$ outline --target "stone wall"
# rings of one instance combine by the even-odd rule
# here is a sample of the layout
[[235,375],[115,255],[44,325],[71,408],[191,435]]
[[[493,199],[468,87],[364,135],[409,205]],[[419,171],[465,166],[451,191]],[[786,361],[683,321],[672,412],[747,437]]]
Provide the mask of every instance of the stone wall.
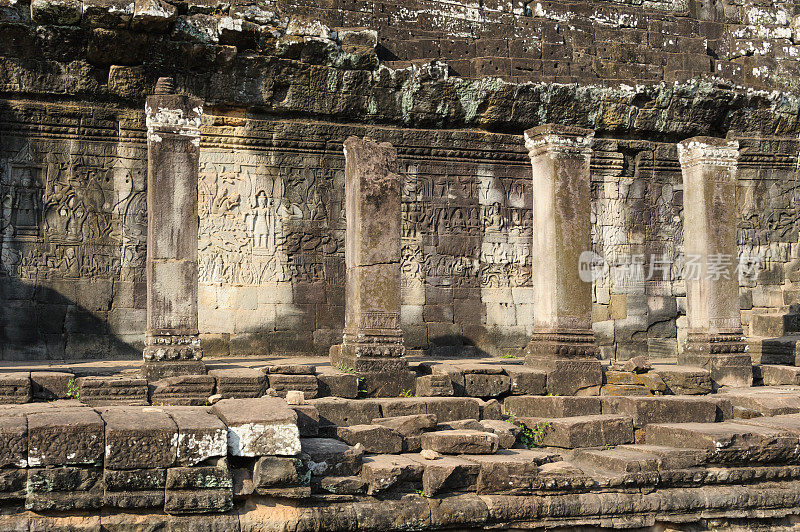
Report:
[[[403,327],[409,349],[431,348],[434,353],[514,352],[525,345],[531,333],[530,254],[530,166],[520,132],[541,123],[571,124],[596,130],[592,170],[594,250],[623,265],[634,256],[681,259],[681,178],[674,142],[699,133],[740,140],[740,251],[763,256],[768,271],[742,291],[743,314],[793,303],[796,293],[784,275],[796,269],[798,100],[790,94],[739,88],[720,80],[665,84],[619,85],[708,76],[712,68],[729,80],[755,87],[792,88],[774,76],[793,67],[790,50],[792,6],[705,4],[531,3],[526,8],[434,2],[409,5],[220,5],[159,2],[114,8],[110,2],[47,2],[0,4],[0,181],[2,204],[3,359],[138,357],[145,327],[144,257],[146,245],[144,99],[159,75],[175,75],[179,90],[206,102],[200,157],[200,327],[208,354],[323,354],[342,338],[344,285],[343,140],[352,135],[373,137],[397,147],[403,180]],[[633,353],[676,354],[685,294],[676,267],[663,282],[616,280],[613,266],[594,288],[596,330],[605,355],[626,358]],[[749,36],[765,41],[731,63],[746,67],[740,78],[727,65]],[[522,75],[508,70],[523,59],[539,66]],[[593,69],[577,76],[571,70],[588,60]],[[749,74],[767,63],[770,79]],[[489,77],[478,66],[505,64]],[[710,62],[707,70],[683,65],[700,61]],[[344,30],[363,25],[378,31]]]

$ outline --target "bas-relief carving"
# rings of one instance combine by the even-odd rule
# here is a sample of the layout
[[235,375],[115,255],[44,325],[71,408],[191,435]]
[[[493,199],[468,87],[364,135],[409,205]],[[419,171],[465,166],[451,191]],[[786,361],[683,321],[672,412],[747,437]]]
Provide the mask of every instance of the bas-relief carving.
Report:
[[127,276],[143,270],[146,221],[146,208],[143,197],[144,182],[136,176],[141,174],[142,162],[141,153],[128,149],[131,160],[108,152],[103,146],[41,140],[17,142],[19,148],[11,152],[0,167],[0,197],[2,201],[2,275],[30,280],[41,279],[120,278],[122,265]]

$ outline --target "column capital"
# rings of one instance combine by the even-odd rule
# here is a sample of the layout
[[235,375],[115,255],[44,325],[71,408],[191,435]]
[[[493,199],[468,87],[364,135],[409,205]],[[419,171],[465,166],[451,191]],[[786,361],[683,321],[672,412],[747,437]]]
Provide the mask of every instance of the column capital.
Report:
[[739,155],[739,141],[720,138],[703,136],[697,136],[685,140],[677,144],[679,161],[682,166],[688,167],[700,164],[718,166],[732,167],[736,166]]
[[591,153],[591,147],[594,135],[594,130],[558,124],[545,124],[526,130],[524,134],[525,144],[531,157],[547,152],[552,152],[579,155],[587,155]]
[[159,142],[162,135],[176,135],[199,140],[203,109],[202,102],[198,99],[183,95],[165,94],[155,94],[147,97],[145,106],[147,133],[148,141]]

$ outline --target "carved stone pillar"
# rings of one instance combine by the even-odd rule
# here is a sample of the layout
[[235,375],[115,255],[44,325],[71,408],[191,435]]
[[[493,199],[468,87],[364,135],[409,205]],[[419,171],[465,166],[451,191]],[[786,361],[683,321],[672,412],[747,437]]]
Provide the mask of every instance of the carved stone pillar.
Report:
[[197,259],[198,225],[198,186],[200,127],[202,108],[201,101],[186,96],[173,94],[171,78],[160,78],[155,93],[147,98],[146,110],[148,158],[147,193],[148,229],[147,250],[147,328],[144,355],[144,372],[150,380],[176,375],[205,373],[198,329],[198,270]]
[[342,344],[331,348],[331,361],[333,366],[361,374],[371,395],[397,395],[399,382],[393,383],[389,374],[399,373],[406,374],[407,364],[403,356],[405,352],[400,322],[401,288],[401,178],[396,172],[396,150],[389,144],[351,137],[344,142],[346,225],[345,253],[346,271],[345,322]]
[[679,360],[683,364],[698,365],[711,370],[713,380],[719,385],[750,386],[752,382],[752,369],[750,357],[746,353],[739,304],[736,191],[738,142],[712,137],[694,137],[678,144],[678,153],[682,171],[684,190],[685,279],[687,298],[687,340]]
[[593,130],[550,124],[533,128],[525,132],[525,139],[531,160],[533,181],[533,223],[532,270],[534,302],[534,330],[532,338],[526,349],[526,363],[541,368],[548,372],[547,385],[549,393],[563,395],[597,395],[603,380],[591,323],[592,285],[580,278],[581,255],[591,250],[591,230],[590,165]]

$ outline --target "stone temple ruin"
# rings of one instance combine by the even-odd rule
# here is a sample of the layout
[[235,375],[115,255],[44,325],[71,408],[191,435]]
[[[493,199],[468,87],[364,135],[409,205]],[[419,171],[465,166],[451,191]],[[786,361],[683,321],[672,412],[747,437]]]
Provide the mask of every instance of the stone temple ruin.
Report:
[[0,530],[131,530],[340,531],[526,529],[795,530],[800,521],[800,3],[744,0],[443,1],[0,0]]

